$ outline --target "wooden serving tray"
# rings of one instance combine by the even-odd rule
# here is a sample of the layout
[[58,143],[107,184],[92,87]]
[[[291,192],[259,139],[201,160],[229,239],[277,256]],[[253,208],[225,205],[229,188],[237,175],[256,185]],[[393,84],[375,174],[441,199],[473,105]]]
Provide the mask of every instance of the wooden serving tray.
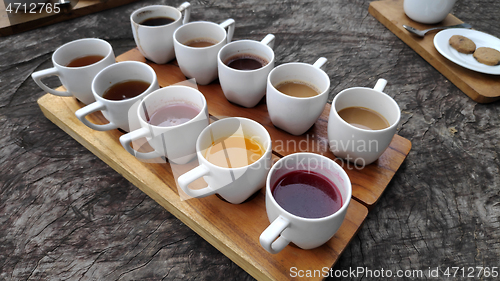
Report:
[[[40,12],[40,7],[34,10],[30,10],[34,13],[29,13],[29,4],[27,4],[28,9],[28,13],[18,11],[17,13],[10,13],[5,10],[7,5],[4,1],[0,1],[0,36],[6,36],[26,31],[47,25],[71,19],[122,5],[138,1],[136,0],[71,0],[71,9],[67,10],[61,9],[60,13],[48,13],[45,9]],[[14,10],[19,6],[15,5],[11,8]],[[59,1],[48,1],[53,6],[52,2],[55,3]],[[23,10],[25,8],[19,8],[19,10]]]
[[[289,280],[291,267],[295,267],[299,270],[316,270],[334,265],[345,248],[360,228],[369,211],[364,205],[371,207],[378,200],[411,148],[411,144],[408,140],[396,135],[390,146],[377,162],[360,170],[350,170],[344,165],[353,185],[353,198],[350,203],[344,223],[332,239],[321,247],[311,250],[302,250],[292,245],[275,255],[270,254],[261,247],[259,241],[260,234],[269,224],[265,209],[265,194],[263,189],[245,203],[238,205],[229,204],[215,196],[198,199],[182,200],[183,194],[177,190],[176,178],[182,173],[196,166],[196,160],[185,166],[141,162],[122,148],[118,140],[122,133],[118,130],[103,132],[95,131],[82,124],[73,113],[84,105],[70,97],[60,97],[47,94],[38,100],[39,105],[45,116],[165,208],[254,277],[260,280]],[[264,125],[269,132],[273,141],[273,160],[301,150],[300,148],[280,147],[275,144],[279,140],[293,140],[318,145],[311,151],[336,159],[327,149],[326,143],[317,144],[308,135],[314,134],[316,139],[324,140],[326,136],[326,126],[330,106],[327,107],[312,129],[302,136],[292,136],[274,127],[270,121],[264,100],[256,108],[247,109],[230,103],[225,98],[218,83],[197,87],[205,95],[212,120],[228,116],[240,116],[250,118]],[[175,63],[160,65],[146,62],[155,69],[160,86],[163,87],[187,80]],[[134,60],[147,62],[137,49],[134,49],[118,57],[116,61]],[[91,122],[99,124],[108,123],[101,114],[93,114],[89,116]]]
[[415,22],[406,16],[403,9],[403,4],[404,0],[384,0],[371,2],[369,7],[369,11],[372,15],[409,46],[473,100],[480,103],[488,103],[500,99],[500,76],[480,73],[467,69],[456,64],[442,56],[435,48],[433,42],[434,37],[437,32],[427,34],[422,38],[411,34],[401,25],[406,24],[421,30],[437,26],[448,26],[463,23],[461,20],[450,14],[443,21],[436,25],[428,25]]

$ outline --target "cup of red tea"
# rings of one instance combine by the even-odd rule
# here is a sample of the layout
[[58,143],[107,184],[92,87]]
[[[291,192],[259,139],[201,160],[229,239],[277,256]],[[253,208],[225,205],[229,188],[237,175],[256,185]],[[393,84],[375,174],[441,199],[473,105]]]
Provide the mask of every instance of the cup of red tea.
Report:
[[374,88],[356,87],[346,89],[337,94],[332,103],[328,123],[328,137],[330,150],[337,156],[362,167],[376,161],[389,146],[395,134],[400,118],[400,109],[395,100],[385,93],[383,91],[387,83],[385,79],[379,79]]
[[218,71],[220,84],[226,98],[232,102],[245,107],[254,107],[264,96],[266,92],[266,83],[268,74],[274,67],[274,52],[272,48],[276,37],[272,34],[268,34],[262,41],[246,40],[240,40],[229,43],[222,48],[218,54]]
[[[85,104],[89,104],[95,101],[91,88],[92,80],[101,70],[115,62],[115,56],[111,46],[108,42],[95,38],[87,38],[77,40],[64,44],[55,51],[52,56],[52,60],[54,67],[32,73],[32,77],[38,86],[49,93],[59,96],[72,96]],[[42,82],[42,79],[51,76],[58,76],[62,84],[66,89],[66,91],[62,91],[51,89]]]
[[[131,154],[140,159],[151,159],[162,156],[166,157],[169,161],[178,164],[184,164],[196,157],[196,141],[200,133],[209,123],[209,119],[207,105],[204,95],[196,89],[187,86],[173,85],[156,90],[141,101],[135,112],[139,121],[140,128],[129,133],[125,134],[120,137],[120,141],[123,147]],[[140,152],[133,148],[130,144],[142,138],[146,138],[149,144],[154,150],[150,152]]]
[[234,19],[229,19],[219,24],[206,21],[200,21],[187,23],[177,29],[173,34],[174,46],[176,56],[179,67],[182,72],[186,77],[195,79],[198,84],[203,85],[207,85],[218,77],[217,64],[217,55],[220,49],[227,43],[231,42],[234,33],[235,23]]
[[344,219],[352,194],[351,182],[343,169],[334,161],[318,154],[310,153],[296,153],[284,157],[274,164],[267,177],[266,188],[266,209],[270,224],[262,233],[260,237],[260,244],[270,253],[275,254],[281,251],[291,242],[303,249],[312,249],[320,246],[332,238],[340,227]]
[[[108,66],[98,73],[92,83],[92,91],[96,101],[80,109],[75,112],[76,117],[83,123],[90,128],[99,131],[105,131],[119,128],[128,132],[130,129],[129,111],[132,106],[149,94],[159,88],[155,71],[148,65],[142,62],[130,61],[125,61]],[[86,116],[100,110],[109,123],[102,125],[91,123]]]
[[[176,8],[164,5],[154,5],[143,7],[133,12],[130,17],[133,35],[137,46],[142,55],[148,59],[158,64],[163,64],[175,58],[175,55],[172,36],[175,30],[182,25],[189,22],[191,7],[190,3],[185,2]],[[184,10],[184,19],[181,14]]]

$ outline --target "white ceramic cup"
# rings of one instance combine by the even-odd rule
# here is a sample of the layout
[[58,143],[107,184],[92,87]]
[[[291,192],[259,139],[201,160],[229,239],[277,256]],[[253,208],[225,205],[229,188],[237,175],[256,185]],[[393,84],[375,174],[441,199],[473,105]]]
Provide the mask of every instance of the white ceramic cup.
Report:
[[408,17],[414,21],[426,24],[434,24],[440,22],[446,18],[446,17],[451,11],[456,1],[457,0],[404,0],[404,11]]
[[[196,140],[203,129],[209,125],[209,118],[207,104],[204,95],[196,89],[186,86],[174,86],[176,85],[162,88],[151,93],[141,101],[134,113],[137,117],[140,124],[140,128],[123,135],[119,139],[123,147],[131,154],[140,159],[149,159],[164,156],[174,163],[179,164],[185,164],[192,160],[196,155]],[[185,123],[174,126],[167,127],[151,125],[147,120],[155,111],[164,106],[173,104],[188,104],[197,108],[200,110],[199,114],[192,119]],[[155,150],[147,153],[137,151],[129,145],[133,142],[141,138],[146,138],[149,144]]]
[[[52,60],[54,67],[33,73],[32,77],[38,86],[47,92],[59,96],[73,96],[85,104],[89,104],[95,101],[92,91],[91,86],[93,78],[103,69],[108,66],[115,63],[115,56],[112,48],[110,44],[103,40],[95,38],[86,38],[73,41],[60,46],[52,55]],[[66,67],[73,60],[80,57],[88,56],[89,55],[102,55],[104,58],[96,63],[81,67]],[[66,91],[59,91],[50,88],[43,83],[42,79],[51,76],[58,76],[62,84],[66,89]]]
[[[313,65],[309,64],[296,62],[283,64],[273,69],[268,76],[267,83],[266,99],[267,107],[272,123],[277,127],[294,135],[300,135],[306,132],[316,121],[323,111],[327,101],[330,84],[330,80],[328,76],[321,68],[326,62],[326,58],[321,57]],[[304,82],[313,86],[321,93],[312,97],[293,97],[282,93],[275,88],[282,82],[294,80]]]
[[[349,178],[343,169],[334,161],[318,154],[310,153],[295,153],[284,157],[274,164],[267,177],[266,186],[266,209],[269,220],[271,223],[262,233],[259,240],[264,249],[273,254],[277,253],[284,249],[290,242],[303,249],[311,249],[322,245],[332,238],[340,227],[344,219],[351,199],[352,191],[351,183]],[[326,177],[337,187],[341,194],[342,200],[342,207],[336,212],[328,216],[320,218],[304,218],[293,214],[285,210],[277,203],[272,194],[272,189],[278,180],[287,173],[297,170],[313,171]]]
[[[216,24],[211,22],[201,21],[188,23],[180,27],[175,31],[173,36],[174,42],[174,47],[178,64],[183,74],[189,78],[195,78],[196,82],[201,85],[207,85],[218,77],[217,64],[217,55],[220,49],[227,43],[231,42],[234,33],[235,23],[234,19],[228,19],[220,24]],[[198,38],[209,38],[219,43],[211,46],[198,48],[194,47],[190,47],[183,44]],[[225,28],[228,29],[227,34]]]
[[[137,10],[131,14],[130,18],[134,39],[139,50],[143,56],[157,64],[164,64],[175,58],[175,55],[173,41],[173,34],[176,29],[189,21],[191,9],[191,6],[189,2],[185,2],[177,8],[164,5],[153,5],[144,7]],[[157,17],[168,17],[174,19],[175,21],[169,24],[158,26],[150,26],[142,25],[141,23],[148,19],[154,18]],[[185,11],[184,16],[181,22],[182,15],[181,11]]]
[[[333,100],[330,112],[328,124],[328,135],[330,150],[337,156],[364,167],[378,159],[391,142],[396,131],[400,118],[400,109],[397,103],[388,95],[382,92],[386,85],[387,81],[383,79],[379,79],[373,89],[361,87],[357,87],[346,89],[337,94]],[[377,130],[362,129],[354,126],[343,120],[338,114],[338,111],[348,107],[364,107],[375,111],[382,115],[390,124],[388,128]]]
[[[133,61],[126,61],[113,64],[107,67],[97,74],[92,83],[92,91],[96,101],[80,109],[75,112],[76,117],[83,123],[90,128],[99,131],[105,131],[120,128],[128,132],[130,130],[129,125],[129,110],[137,101],[141,100],[150,93],[158,89],[159,87],[156,75],[153,69],[145,63]],[[141,94],[129,99],[121,100],[110,100],[103,98],[105,91],[111,86],[117,83],[126,81],[129,80],[140,80],[150,83],[150,86]],[[87,120],[86,116],[96,111],[101,111],[104,116],[110,123],[101,125],[94,124]]]
[[[191,197],[198,198],[205,197],[216,193],[229,202],[235,204],[242,203],[258,190],[265,185],[266,176],[271,166],[271,157],[272,153],[270,136],[266,129],[260,124],[250,119],[235,117],[230,117],[214,122],[202,131],[197,140],[196,144],[196,148],[199,166],[178,177],[178,183],[180,187],[185,193]],[[215,165],[208,161],[205,157],[206,150],[216,141],[226,137],[243,135],[259,142],[265,150],[264,154],[255,162],[246,166],[235,168],[226,168]],[[188,188],[189,184],[202,176],[209,186],[197,190]]]
[[[268,74],[274,67],[274,59],[275,57],[273,49],[275,38],[274,34],[268,34],[262,41],[246,40],[235,41],[227,44],[218,52],[218,64],[219,82],[226,98],[232,102],[247,108],[254,107],[262,99],[266,92],[266,83]],[[266,60],[267,64],[255,70],[237,70],[226,65],[227,60],[238,55],[245,55],[256,56]]]

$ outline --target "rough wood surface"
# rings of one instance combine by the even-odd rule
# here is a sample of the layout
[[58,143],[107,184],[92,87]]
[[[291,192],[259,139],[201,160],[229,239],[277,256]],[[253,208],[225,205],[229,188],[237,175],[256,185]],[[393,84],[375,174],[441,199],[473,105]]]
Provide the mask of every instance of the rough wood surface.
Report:
[[[263,0],[221,1],[193,1],[192,19],[220,22],[232,16],[236,21],[235,39],[262,39],[268,32],[276,35],[275,49],[277,64],[294,61],[313,62],[320,56],[328,57],[326,71],[331,79],[330,99],[343,89],[353,86],[373,86],[379,77],[389,80],[385,91],[396,99],[403,112],[398,134],[412,141],[412,150],[359,232],[333,269],[342,270],[359,267],[396,270],[425,270],[429,267],[497,266],[500,259],[500,143],[500,111],[498,102],[482,105],[473,101],[368,13],[369,1]],[[69,41],[86,37],[99,37],[109,41],[118,55],[134,47],[129,20],[130,13],[139,7],[150,4],[167,3],[176,6],[183,1],[151,1],[147,0],[0,39],[0,279],[13,280],[194,280],[249,280],[253,278],[171,214],[43,116],[35,100],[46,94],[37,87],[29,75],[34,71],[51,67],[50,56],[57,47]],[[478,30],[500,37],[498,21],[499,0],[478,0],[474,1],[458,1],[452,13]],[[53,87],[60,85],[57,78],[47,81]],[[377,279],[359,276],[345,279],[362,280]]]

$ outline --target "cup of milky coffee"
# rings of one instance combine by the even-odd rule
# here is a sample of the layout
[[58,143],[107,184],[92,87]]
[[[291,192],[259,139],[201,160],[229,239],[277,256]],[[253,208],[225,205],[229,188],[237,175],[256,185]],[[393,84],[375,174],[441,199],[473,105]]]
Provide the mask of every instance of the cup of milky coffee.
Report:
[[266,212],[271,224],[263,231],[259,239],[262,247],[273,254],[280,252],[291,242],[303,249],[313,249],[329,241],[341,226],[351,199],[352,191],[351,182],[345,171],[334,161],[321,155],[312,153],[295,153],[282,158],[273,165],[267,177],[266,186]]
[[207,85],[218,77],[217,64],[217,55],[220,49],[227,43],[231,42],[234,33],[235,23],[234,19],[228,19],[220,24],[204,21],[200,21],[188,23],[180,27],[175,31],[173,36],[175,53],[179,67],[184,75],[189,78],[194,78],[199,85]]
[[[97,74],[92,83],[92,91],[96,101],[80,109],[75,112],[76,117],[83,123],[90,128],[99,131],[105,131],[119,128],[128,132],[130,129],[129,125],[131,121],[128,114],[129,110],[136,102],[141,100],[150,93],[159,88],[155,71],[148,65],[142,62],[130,61],[126,61],[113,64],[107,67]],[[101,111],[103,116],[110,122],[104,125],[91,123],[85,116],[97,111]]]
[[[176,29],[185,23],[189,22],[191,7],[190,3],[185,2],[177,8],[164,5],[154,5],[143,7],[135,11],[131,14],[130,18],[134,39],[139,50],[143,56],[157,64],[163,64],[175,58],[173,39],[173,34]],[[184,10],[184,15],[183,19],[181,14]]]
[[[86,38],[77,40],[64,44],[55,51],[52,56],[52,60],[54,67],[33,73],[32,77],[39,87],[52,94],[59,96],[72,96],[85,104],[89,104],[95,101],[91,88],[92,80],[101,70],[115,62],[115,56],[111,46],[108,42],[95,38]],[[42,79],[50,76],[58,76],[62,84],[66,90],[62,91],[51,89],[42,82]]]
[[316,121],[323,111],[327,101],[330,84],[330,80],[328,76],[321,68],[326,62],[326,58],[321,57],[313,65],[309,64],[296,62],[283,64],[273,69],[270,73],[267,80],[266,100],[268,110],[272,123],[277,127],[294,135],[300,135],[306,132]]
[[[178,164],[184,164],[196,157],[196,141],[201,131],[209,124],[207,104],[204,95],[196,89],[187,86],[173,85],[156,90],[142,100],[135,111],[131,113],[137,116],[140,125],[139,129],[130,132],[121,136],[120,141],[123,147],[131,154],[140,159],[150,159],[162,156],[166,157],[169,161]],[[154,151],[149,152],[143,152],[137,151],[140,147],[131,146],[133,142],[145,137]]]
[[[178,177],[178,185],[188,196],[196,198],[205,197],[216,193],[228,202],[235,204],[240,204],[265,185],[266,176],[271,166],[271,158],[272,152],[270,135],[262,125],[252,120],[244,118],[232,117],[216,121],[204,129],[199,136],[196,143],[196,150],[199,166]],[[189,189],[189,184],[202,177],[209,186],[201,189]]]
[[274,67],[274,52],[272,48],[276,37],[272,34],[268,34],[262,41],[246,40],[240,40],[229,43],[222,48],[218,54],[218,65],[219,81],[224,94],[227,99],[232,102],[245,107],[254,107],[264,96],[266,92],[266,83],[268,74]]
[[367,165],[375,161],[385,150],[389,145],[393,138],[397,128],[400,118],[400,109],[397,103],[388,95],[382,92],[386,85],[387,81],[383,79],[379,79],[373,89],[361,87],[357,87],[346,89],[337,94],[333,100],[330,112],[328,124],[328,137],[330,150],[337,156],[361,166]]

